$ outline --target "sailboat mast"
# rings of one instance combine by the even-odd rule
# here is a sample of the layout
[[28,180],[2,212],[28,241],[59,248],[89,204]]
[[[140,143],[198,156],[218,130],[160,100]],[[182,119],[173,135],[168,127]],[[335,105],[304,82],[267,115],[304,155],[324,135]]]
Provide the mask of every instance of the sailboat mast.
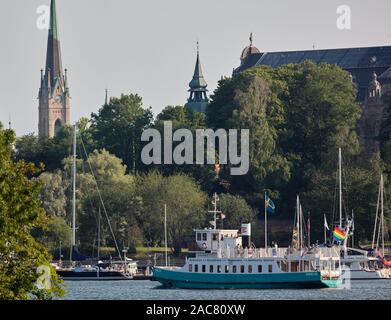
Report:
[[168,255],[167,251],[168,247],[167,240],[167,205],[165,204],[164,220],[164,224],[165,240],[165,260],[166,268],[168,265]]
[[76,125],[74,125],[73,130],[73,155],[72,176],[72,243],[70,259],[72,262],[72,253],[73,249],[76,245],[76,133],[77,135],[76,129]]
[[100,242],[101,234],[100,236],[101,230],[101,225],[100,227],[101,221],[101,207],[99,207],[98,218],[98,251],[97,249],[98,255],[98,259],[100,259]]
[[339,148],[339,154],[338,158],[339,168],[339,227],[342,228],[342,155],[341,148]]
[[383,173],[381,176],[381,223],[382,241],[382,254],[384,258],[385,249],[384,246],[384,184]]
[[299,197],[297,194],[296,209],[296,216],[297,221],[296,221],[297,239],[297,244],[298,248],[301,248],[300,239],[300,202]]

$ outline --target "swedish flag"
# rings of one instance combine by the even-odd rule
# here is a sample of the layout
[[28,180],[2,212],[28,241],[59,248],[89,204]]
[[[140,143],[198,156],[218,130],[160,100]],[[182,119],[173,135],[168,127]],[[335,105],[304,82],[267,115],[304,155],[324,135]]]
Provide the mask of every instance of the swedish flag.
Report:
[[269,213],[274,213],[275,211],[275,206],[273,202],[270,198],[270,197],[266,195],[265,199],[265,203],[266,211]]

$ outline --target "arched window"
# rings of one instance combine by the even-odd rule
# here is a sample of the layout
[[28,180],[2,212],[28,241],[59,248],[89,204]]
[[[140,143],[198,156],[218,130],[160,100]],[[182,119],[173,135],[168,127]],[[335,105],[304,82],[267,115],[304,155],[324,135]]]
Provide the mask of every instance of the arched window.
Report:
[[55,123],[54,132],[55,135],[57,135],[57,134],[60,130],[62,128],[62,124],[60,119],[57,119]]

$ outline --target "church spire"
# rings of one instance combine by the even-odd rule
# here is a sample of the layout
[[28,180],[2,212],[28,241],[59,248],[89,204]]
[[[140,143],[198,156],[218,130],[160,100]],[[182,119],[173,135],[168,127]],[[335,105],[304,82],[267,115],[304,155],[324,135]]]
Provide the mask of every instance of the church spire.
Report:
[[48,34],[46,60],[46,64],[45,69],[41,71],[41,86],[39,90],[39,120],[38,131],[40,137],[54,137],[64,125],[69,125],[71,121],[70,114],[70,100],[67,71],[62,69],[61,53],[58,29],[58,24],[55,0],[51,0],[50,11],[50,22]]
[[197,56],[195,68],[192,80],[189,84],[190,90],[189,88],[190,96],[188,102],[185,106],[190,110],[201,112],[205,112],[208,102],[207,91],[207,84],[204,78],[203,74],[200,60],[199,47],[199,43],[197,40]]
[[62,81],[63,77],[61,55],[60,43],[58,31],[56,4],[56,0],[51,0],[50,15],[50,25],[48,35],[46,65],[45,72],[46,70],[46,79],[48,84],[48,79],[49,71],[50,69],[50,82],[54,87],[56,80]]
[[197,40],[197,57],[196,62],[195,69],[192,81],[189,84],[190,88],[193,89],[206,88],[207,86],[207,84],[204,78],[200,61],[199,48],[199,43]]

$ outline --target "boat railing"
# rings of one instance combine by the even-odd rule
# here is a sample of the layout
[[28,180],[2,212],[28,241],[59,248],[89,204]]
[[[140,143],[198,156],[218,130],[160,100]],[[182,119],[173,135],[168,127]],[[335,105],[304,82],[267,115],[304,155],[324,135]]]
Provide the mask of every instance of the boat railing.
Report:
[[271,248],[233,248],[229,248],[221,249],[217,250],[217,258],[243,259],[255,259],[271,257],[272,258],[284,258],[287,252],[287,248],[276,248]]

